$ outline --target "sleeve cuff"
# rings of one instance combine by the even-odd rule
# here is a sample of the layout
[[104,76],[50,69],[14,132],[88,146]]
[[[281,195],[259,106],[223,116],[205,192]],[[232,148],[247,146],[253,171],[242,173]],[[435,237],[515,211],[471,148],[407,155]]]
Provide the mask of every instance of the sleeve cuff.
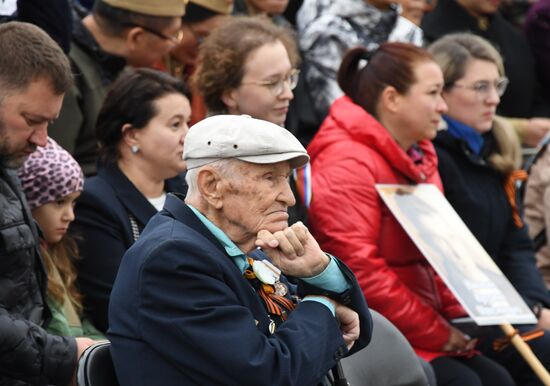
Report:
[[307,278],[302,278],[302,280],[310,285],[340,294],[351,288],[350,285],[336,262],[335,258],[332,255],[328,254],[330,261],[326,268],[322,272],[315,276]]
[[302,300],[303,302],[308,301],[312,301],[320,303],[324,305],[329,309],[333,316],[335,316],[335,308],[333,303],[325,298],[318,296],[307,296]]

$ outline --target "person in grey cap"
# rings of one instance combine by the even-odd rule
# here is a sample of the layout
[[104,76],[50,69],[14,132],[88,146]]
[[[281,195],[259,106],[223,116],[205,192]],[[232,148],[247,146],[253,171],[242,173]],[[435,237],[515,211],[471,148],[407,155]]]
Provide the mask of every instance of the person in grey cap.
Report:
[[185,140],[184,155],[187,165],[189,190],[186,197],[169,194],[163,210],[150,220],[139,239],[125,254],[111,295],[109,317],[113,360],[120,385],[296,385],[305,386],[322,384],[324,377],[340,358],[367,345],[371,337],[372,321],[363,296],[351,271],[335,257],[325,254],[303,224],[298,223],[288,226],[287,208],[295,203],[288,184],[288,176],[292,169],[303,165],[310,159],[305,150],[293,135],[280,126],[246,116],[219,115],[205,119],[191,128]]

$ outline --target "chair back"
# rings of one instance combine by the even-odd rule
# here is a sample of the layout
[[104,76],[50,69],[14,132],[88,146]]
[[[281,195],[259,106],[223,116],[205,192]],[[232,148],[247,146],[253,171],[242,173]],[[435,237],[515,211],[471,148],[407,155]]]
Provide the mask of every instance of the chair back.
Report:
[[341,364],[346,378],[350,385],[400,386],[420,386],[435,385],[431,379],[432,375],[424,369],[420,359],[415,353],[408,341],[394,325],[383,316],[374,310],[370,310],[373,321],[373,332],[371,340],[368,346],[352,355],[341,360]]
[[116,376],[110,350],[110,342],[102,342],[93,345],[86,349],[79,360],[77,370],[77,386],[119,386]]

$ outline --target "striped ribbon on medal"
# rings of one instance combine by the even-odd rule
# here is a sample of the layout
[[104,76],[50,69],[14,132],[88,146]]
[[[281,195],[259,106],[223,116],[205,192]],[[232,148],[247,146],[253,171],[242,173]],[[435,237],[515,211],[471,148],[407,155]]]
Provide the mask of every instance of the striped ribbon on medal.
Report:
[[[273,285],[262,283],[261,283],[257,291],[260,297],[264,302],[269,313],[275,315],[280,316],[282,320],[286,320],[288,312],[293,311],[295,307],[294,303],[290,300],[283,296],[277,295]],[[252,268],[254,261],[251,257],[247,258],[250,267],[245,270],[244,275],[248,280],[258,280]]]

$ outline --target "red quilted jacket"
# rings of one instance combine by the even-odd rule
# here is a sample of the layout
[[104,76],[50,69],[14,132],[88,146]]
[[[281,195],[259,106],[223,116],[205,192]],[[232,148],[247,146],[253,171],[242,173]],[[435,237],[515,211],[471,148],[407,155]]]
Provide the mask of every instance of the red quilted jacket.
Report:
[[418,143],[424,154],[422,164],[416,164],[398,145],[385,128],[362,108],[352,103],[348,97],[342,97],[332,105],[329,115],[308,148],[311,158],[313,197],[308,216],[312,231],[324,250],[342,259],[355,273],[370,307],[387,317],[407,338],[418,354],[428,361],[445,354],[439,350],[448,341],[449,331],[448,319],[466,315],[464,310],[423,256],[382,201],[374,187],[376,183],[399,184],[432,183],[441,189],[441,182],[438,174],[436,153],[430,140]]

